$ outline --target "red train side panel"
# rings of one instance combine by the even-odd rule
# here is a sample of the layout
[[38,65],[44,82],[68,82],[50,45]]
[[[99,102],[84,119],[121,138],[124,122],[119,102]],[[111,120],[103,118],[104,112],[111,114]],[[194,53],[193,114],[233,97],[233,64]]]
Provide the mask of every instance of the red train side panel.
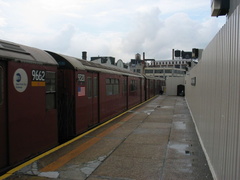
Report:
[[6,97],[7,99],[6,90],[6,81],[7,83],[6,74],[6,64],[5,62],[0,60],[0,138],[1,136],[0,141],[0,170],[8,165],[7,146],[7,110]]
[[129,90],[128,97],[128,104],[129,108],[130,108],[140,103],[141,103],[141,78],[137,77],[131,77],[131,75],[128,79],[128,92]]
[[86,71],[84,66],[78,59],[71,57],[57,54],[52,52],[47,52],[59,63],[58,80],[58,87],[59,91],[58,95],[59,131],[59,141],[64,142],[82,133],[95,125],[99,123],[99,107],[98,80],[98,73],[91,71]]
[[110,74],[102,73],[101,72],[99,81],[100,83],[100,121],[103,122],[126,110],[127,108],[127,98],[126,93],[127,95],[126,86],[127,81],[126,83],[127,78],[124,76],[116,74]]
[[0,51],[0,103],[0,132],[1,138],[0,143],[0,155],[1,153],[0,171],[4,171],[13,166],[29,158],[49,149],[57,145],[57,121],[56,98],[56,84],[55,80],[57,69],[57,63],[45,52],[37,49],[16,44],[4,41],[0,41],[1,46]]
[[[32,75],[33,71],[37,71],[47,73],[47,71],[51,72],[56,73],[56,67],[46,67],[33,64],[27,64],[21,63],[21,64],[14,62],[9,62],[8,65],[8,93],[9,91],[8,106],[9,111],[8,118],[9,140],[9,160],[10,164],[18,162],[26,158],[53,147],[53,145],[57,145],[57,115],[56,106],[48,108],[47,105],[47,100],[46,85],[44,81],[34,81]],[[19,78],[27,78],[25,82],[19,83],[18,84]]]
[[159,93],[159,89],[162,84],[153,78],[149,78],[112,66],[107,66],[51,52],[47,52],[28,47],[6,42],[0,41],[0,126],[0,171],[5,171],[6,168],[21,162],[60,143],[68,140],[130,108]]
[[75,86],[76,107],[76,134],[79,134],[99,123],[99,106],[98,79],[98,73],[95,72],[77,71],[76,78],[77,76],[77,84],[75,81],[76,87]]

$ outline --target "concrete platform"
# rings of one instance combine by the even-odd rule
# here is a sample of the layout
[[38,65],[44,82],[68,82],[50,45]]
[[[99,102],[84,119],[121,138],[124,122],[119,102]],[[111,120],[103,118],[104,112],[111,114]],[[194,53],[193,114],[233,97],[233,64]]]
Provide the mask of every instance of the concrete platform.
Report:
[[88,134],[50,154],[43,157],[15,172],[11,176],[6,179],[11,180],[15,179],[26,180],[57,179],[66,180],[134,180],[173,180],[177,179],[184,180],[209,180],[213,179],[196,133],[195,127],[185,101],[184,97],[168,96],[160,96],[139,107],[130,111],[124,115]]

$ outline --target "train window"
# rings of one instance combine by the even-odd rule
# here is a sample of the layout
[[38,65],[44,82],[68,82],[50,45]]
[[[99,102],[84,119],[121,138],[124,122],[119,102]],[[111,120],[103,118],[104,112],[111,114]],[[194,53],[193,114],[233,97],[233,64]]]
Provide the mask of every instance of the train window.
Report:
[[112,90],[111,79],[107,78],[109,79],[106,79],[106,95],[112,95]]
[[115,79],[111,79],[111,84],[115,84]]
[[46,92],[56,92],[56,76],[55,78],[56,74],[55,72],[46,72]]
[[119,80],[117,79],[106,79],[106,95],[114,95],[119,94]]
[[3,102],[3,69],[0,65],[0,106]]
[[137,81],[135,80],[131,80],[130,89],[130,91],[136,91],[137,89]]
[[51,72],[47,71],[46,74],[46,79],[45,77],[46,85],[46,109],[55,109],[56,107],[56,74],[55,72]]
[[117,79],[115,79],[113,86],[113,93],[114,95],[119,94],[119,80]]
[[93,81],[94,85],[93,83],[94,89],[93,87],[94,93],[94,97],[97,97],[98,95],[98,81],[97,77],[94,77],[94,83]]
[[106,79],[106,84],[110,84],[110,79]]
[[55,99],[55,94],[50,93],[52,94],[46,94],[46,109],[55,109],[56,107],[56,102],[55,104],[56,97]]
[[88,97],[91,98],[92,96],[92,78],[90,77],[87,78],[88,81],[87,88],[88,86],[87,91]]

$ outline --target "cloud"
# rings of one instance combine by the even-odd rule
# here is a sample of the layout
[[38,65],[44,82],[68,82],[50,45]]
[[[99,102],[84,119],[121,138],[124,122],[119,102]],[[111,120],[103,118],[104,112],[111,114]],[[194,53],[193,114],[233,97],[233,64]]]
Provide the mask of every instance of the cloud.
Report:
[[151,0],[147,1],[143,0],[124,0],[120,1],[114,0],[71,0],[67,1],[63,0],[43,0],[39,1],[31,0],[18,0],[6,1],[0,0],[0,35],[4,40],[8,40],[56,52],[73,56],[81,57],[81,51],[88,51],[88,57],[100,55],[107,55],[116,57],[116,59],[122,59],[126,62],[135,57],[135,53],[146,52],[146,58],[167,59],[171,58],[171,49],[190,50],[194,47],[204,48],[220,28],[222,22],[219,19],[210,17],[210,7],[209,0],[204,0],[194,3],[190,0]]
[[149,41],[153,42],[156,37],[158,33],[158,32],[163,24],[164,23],[160,21],[158,17],[160,13],[160,9],[156,8],[151,11],[146,13],[140,13],[136,16],[134,29],[127,34],[123,39],[123,47],[122,47],[124,51],[129,52],[144,51],[145,47],[145,43],[149,42]]
[[4,27],[6,24],[6,22],[4,18],[0,17],[0,27]]
[[161,11],[156,8],[148,12],[140,14],[136,19],[135,28],[123,38],[123,44],[122,48],[123,52],[134,53],[140,52],[138,53],[146,52],[146,58],[171,59],[171,49],[191,50],[193,48],[204,48],[207,44],[213,37],[219,29],[217,20],[209,18],[209,19],[201,23],[198,21],[192,19],[185,13],[176,13],[165,19],[161,18]]

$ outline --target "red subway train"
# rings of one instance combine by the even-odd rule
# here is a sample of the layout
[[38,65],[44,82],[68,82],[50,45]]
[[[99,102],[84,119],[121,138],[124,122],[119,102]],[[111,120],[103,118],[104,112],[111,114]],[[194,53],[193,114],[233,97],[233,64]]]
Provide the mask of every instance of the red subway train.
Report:
[[11,168],[35,156],[88,130],[93,127],[106,121],[120,113],[158,94],[165,85],[165,80],[156,78],[143,76],[115,66],[108,66],[56,53],[1,40],[0,41],[0,174],[2,174]]

